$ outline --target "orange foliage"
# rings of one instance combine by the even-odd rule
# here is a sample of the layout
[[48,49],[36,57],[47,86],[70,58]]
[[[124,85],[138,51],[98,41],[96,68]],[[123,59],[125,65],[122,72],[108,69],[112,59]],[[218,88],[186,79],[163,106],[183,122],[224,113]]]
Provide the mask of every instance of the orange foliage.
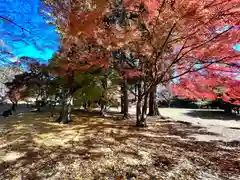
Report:
[[[69,65],[63,64],[65,69],[69,67],[84,71],[95,66],[106,67],[111,64],[111,51],[118,49],[128,49],[134,54],[136,58],[142,57],[140,72],[135,73],[147,76],[149,81],[153,82],[152,85],[169,82],[174,77],[173,73],[178,73],[178,75],[183,75],[192,71],[196,71],[195,65],[208,66],[212,65],[207,60],[214,59],[216,64],[220,62],[230,63],[235,62],[239,63],[239,54],[231,48],[235,43],[240,42],[240,34],[238,29],[240,22],[239,18],[240,14],[239,8],[239,0],[176,0],[124,0],[123,3],[126,14],[125,21],[125,25],[107,24],[103,21],[104,17],[111,15],[114,16],[115,11],[120,12],[119,6],[114,6],[112,1],[103,0],[89,1],[74,1],[69,8],[72,10],[65,17],[67,24],[64,28],[66,33],[62,45],[63,55],[68,61]],[[69,56],[73,44],[77,45],[77,50],[74,55]],[[130,14],[138,15],[131,19]],[[86,8],[88,4],[92,4],[90,8]],[[229,74],[229,79],[234,79]],[[91,46],[90,50],[87,48]],[[214,72],[213,70],[208,70]],[[226,81],[221,82],[226,83]]]

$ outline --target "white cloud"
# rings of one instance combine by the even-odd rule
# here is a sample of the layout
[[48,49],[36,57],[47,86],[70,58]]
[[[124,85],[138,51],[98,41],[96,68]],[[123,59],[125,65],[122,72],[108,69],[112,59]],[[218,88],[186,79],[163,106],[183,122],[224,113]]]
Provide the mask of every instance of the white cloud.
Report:
[[5,44],[3,40],[1,38],[0,40],[0,46],[5,46]]
[[9,61],[13,62],[17,62],[18,60],[18,58],[16,57],[11,57],[13,58],[9,58]]

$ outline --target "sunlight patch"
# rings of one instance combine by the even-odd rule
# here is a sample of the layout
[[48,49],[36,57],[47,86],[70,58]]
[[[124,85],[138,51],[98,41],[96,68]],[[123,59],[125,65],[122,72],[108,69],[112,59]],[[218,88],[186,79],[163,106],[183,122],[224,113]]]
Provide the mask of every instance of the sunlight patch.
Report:
[[0,151],[0,159],[1,161],[5,161],[9,162],[10,161],[14,161],[24,156],[25,154],[26,153],[13,152],[15,151],[5,153],[5,152]]

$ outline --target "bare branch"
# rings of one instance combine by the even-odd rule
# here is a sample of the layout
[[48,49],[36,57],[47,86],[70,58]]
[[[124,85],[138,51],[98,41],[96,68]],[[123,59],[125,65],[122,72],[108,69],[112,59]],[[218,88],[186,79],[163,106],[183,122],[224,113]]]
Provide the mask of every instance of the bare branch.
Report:
[[184,53],[183,54],[183,55],[178,58],[180,59],[184,57],[184,56],[190,52],[203,46],[216,39],[219,37],[232,29],[233,29],[234,26],[231,26],[231,27],[224,31],[209,39],[204,41],[204,42],[200,44],[193,47],[189,50]]
[[0,18],[11,23],[12,24],[18,27],[23,31],[25,31],[31,34],[31,32],[20,25],[19,25],[13,21],[7,18],[0,15]]
[[176,57],[167,68],[162,74],[160,78],[161,80],[163,78],[165,74],[169,71],[172,66],[181,60],[182,59],[178,59],[178,58],[182,51],[185,47],[186,43],[187,43],[188,39],[186,39],[183,45],[179,51]]
[[224,60],[230,58],[235,57],[237,56],[233,56],[229,57],[225,57],[218,60],[217,61],[209,62],[210,63],[206,65],[201,67],[194,70],[190,70],[196,65],[196,63],[192,64],[188,70],[176,76],[174,76],[170,78],[163,81],[157,83],[157,84],[167,82],[180,77],[186,74],[193,72],[197,72],[206,68],[207,68],[213,64],[218,63],[224,61]]

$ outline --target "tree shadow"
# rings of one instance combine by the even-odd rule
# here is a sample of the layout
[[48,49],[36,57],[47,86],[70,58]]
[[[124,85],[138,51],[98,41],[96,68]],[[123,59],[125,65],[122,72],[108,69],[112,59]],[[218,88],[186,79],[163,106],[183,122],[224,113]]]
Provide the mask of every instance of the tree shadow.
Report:
[[[50,178],[60,179],[65,176],[68,179],[76,179],[80,177],[84,179],[99,179],[103,177],[117,177],[121,171],[125,176],[139,176],[146,175],[150,178],[153,171],[158,172],[156,177],[161,177],[162,173],[173,170],[177,166],[182,166],[180,159],[183,157],[195,164],[196,163],[206,166],[206,162],[212,161],[212,166],[218,168],[223,172],[240,173],[237,169],[238,165],[236,161],[239,151],[221,148],[219,145],[225,146],[224,142],[199,142],[192,138],[187,138],[192,134],[208,134],[206,130],[198,126],[193,126],[189,123],[170,121],[150,121],[148,128],[139,128],[135,127],[135,122],[131,120],[123,121],[117,121],[109,117],[105,118],[93,113],[74,112],[73,122],[66,125],[61,125],[48,118],[46,113],[25,113],[19,119],[6,121],[0,135],[0,151],[4,154],[0,157],[5,160],[0,161],[0,176],[4,179],[52,179]],[[10,160],[6,159],[7,155],[12,152],[20,154],[17,158]],[[235,148],[238,144],[236,142],[228,145]],[[230,164],[230,166],[222,165],[220,162]],[[222,159],[222,154],[228,158]]]
[[207,111],[201,110],[195,110],[187,113],[183,113],[185,114],[192,117],[197,118],[206,119],[210,119],[227,120],[240,120],[240,116],[236,114],[227,114],[223,111],[209,111],[205,110]]
[[[111,120],[118,120],[116,121],[122,120],[123,114],[121,112],[117,111],[106,111],[106,115],[104,116],[103,117],[100,113],[100,110],[94,110],[90,111],[82,109],[75,109],[72,111],[73,115],[77,116],[86,117],[103,118]],[[135,117],[135,115],[131,115],[131,117]]]

